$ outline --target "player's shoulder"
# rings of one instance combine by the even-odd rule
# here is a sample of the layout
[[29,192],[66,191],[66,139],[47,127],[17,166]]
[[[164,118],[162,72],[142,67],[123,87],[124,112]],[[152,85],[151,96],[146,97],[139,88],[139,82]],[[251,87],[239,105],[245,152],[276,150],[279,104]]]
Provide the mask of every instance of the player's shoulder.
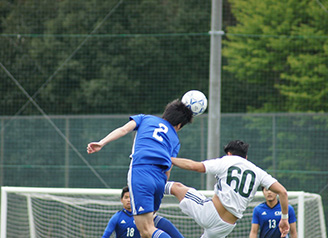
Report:
[[157,127],[160,123],[162,128],[163,124],[165,126],[172,129],[172,132],[173,130],[176,135],[176,131],[174,130],[174,126],[168,121],[160,117],[153,115],[145,115],[143,119],[147,125],[151,126],[155,126]]
[[161,123],[159,122],[165,123],[164,119],[161,118],[153,115],[141,114],[137,114],[139,115],[134,115],[129,117],[130,120],[134,120],[136,123],[138,127],[142,124],[147,125],[151,125]]
[[246,160],[239,156],[233,155],[224,155],[226,156],[222,156],[221,158],[215,158],[215,159],[220,161],[224,161],[228,163],[245,162],[242,160],[245,160],[246,162]]
[[129,211],[124,208],[120,211],[123,213],[128,216],[133,217],[132,211]]
[[252,170],[253,171],[258,175],[261,175],[261,177],[268,175],[268,173],[263,169],[251,161],[245,159],[245,163],[244,161],[245,166]]
[[255,164],[248,160],[240,156],[234,155],[227,155],[222,157],[222,159],[228,163],[233,164],[239,165],[240,166],[244,168],[255,170],[257,170],[259,169]]
[[239,156],[233,155],[227,155],[217,158],[215,158],[207,160],[205,160],[212,164],[218,163],[227,167],[230,167],[235,166],[245,168],[249,168],[249,165],[246,159]]
[[120,210],[116,212],[110,217],[111,222],[113,222],[119,220],[121,216],[121,210]]
[[123,214],[123,208],[122,210],[118,210],[114,215],[115,216],[119,216]]
[[130,116],[130,120],[145,120],[160,121],[166,121],[160,117],[154,115],[144,114],[138,114],[136,115]]
[[133,218],[132,212],[128,212],[127,210],[123,209],[118,211],[113,215],[113,217],[111,218],[119,220],[121,219],[124,219]]
[[292,211],[294,211],[294,209],[292,205],[290,204],[288,204],[288,209]]
[[223,160],[227,160],[232,161],[238,162],[237,161],[242,163],[246,163],[249,164],[247,163],[253,164],[253,163],[242,157],[237,155],[226,155],[220,158]]
[[146,116],[148,115],[142,114],[135,114],[137,115],[132,115],[128,118],[131,120],[138,120],[142,119]]
[[260,214],[264,213],[262,212],[265,211],[267,208],[265,204],[265,202],[261,203],[254,207],[253,212],[254,215]]

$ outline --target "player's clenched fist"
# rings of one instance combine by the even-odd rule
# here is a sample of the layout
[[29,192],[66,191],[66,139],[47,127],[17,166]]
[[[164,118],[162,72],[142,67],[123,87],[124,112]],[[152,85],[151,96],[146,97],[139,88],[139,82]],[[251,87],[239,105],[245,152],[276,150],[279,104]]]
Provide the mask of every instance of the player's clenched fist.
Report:
[[100,151],[102,147],[102,145],[100,143],[96,142],[92,142],[88,144],[87,149],[87,153],[89,154]]
[[281,237],[285,237],[288,233],[290,228],[289,224],[288,219],[281,219],[280,223],[279,224],[279,228],[281,233]]

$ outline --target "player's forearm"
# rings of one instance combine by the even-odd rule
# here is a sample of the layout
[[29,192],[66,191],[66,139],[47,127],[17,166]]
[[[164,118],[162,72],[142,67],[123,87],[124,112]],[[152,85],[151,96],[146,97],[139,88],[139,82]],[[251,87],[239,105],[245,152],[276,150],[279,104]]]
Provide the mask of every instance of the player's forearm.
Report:
[[101,140],[98,142],[102,145],[100,146],[103,146],[124,136],[133,130],[136,126],[136,125],[135,121],[131,120],[123,126],[118,128],[111,132],[105,137]]
[[278,194],[281,206],[281,210],[282,214],[288,214],[288,197],[287,190],[278,182],[276,182],[272,184],[269,189],[274,192]]
[[292,223],[290,225],[290,234],[289,232],[290,238],[297,238],[298,236],[296,226],[296,222]]
[[112,233],[105,232],[102,237],[103,238],[109,238],[111,234]]
[[102,145],[100,146],[103,146],[109,143],[110,142],[114,141],[127,134],[128,133],[121,128],[118,128],[116,129],[110,133],[105,137],[101,140],[98,142]]
[[297,238],[298,236],[297,237],[297,232],[293,233],[290,232],[290,238]]
[[102,238],[109,238],[113,232],[113,230],[108,228],[109,227],[107,227],[104,232]]
[[283,191],[279,192],[281,193],[277,193],[279,194],[279,198],[281,206],[281,210],[282,214],[288,214],[288,195],[286,190]]
[[249,238],[257,238],[258,231],[259,227],[259,225],[255,223],[252,223],[251,230],[249,236]]
[[178,158],[172,157],[171,160],[172,160],[172,164],[182,169],[191,170],[192,166],[191,165],[192,161],[188,159]]
[[194,171],[201,172],[205,172],[205,168],[203,164],[203,163],[195,161],[189,159],[179,158],[172,157],[171,159],[173,164],[174,165],[182,169]]
[[257,234],[252,232],[249,234],[249,238],[257,238]]

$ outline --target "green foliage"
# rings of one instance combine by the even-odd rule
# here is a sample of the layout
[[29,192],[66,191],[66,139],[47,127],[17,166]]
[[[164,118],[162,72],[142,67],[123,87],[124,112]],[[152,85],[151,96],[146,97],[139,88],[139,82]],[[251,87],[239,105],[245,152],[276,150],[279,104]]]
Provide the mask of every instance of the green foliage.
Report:
[[[191,89],[199,89],[207,95],[209,78],[211,1],[181,0],[93,0],[77,1],[29,0],[1,0],[0,5],[0,62],[6,69],[0,68],[0,115],[31,115],[25,121],[2,117],[3,149],[5,168],[4,184],[25,185],[47,183],[46,186],[63,186],[65,173],[69,169],[72,187],[103,186],[77,154],[57,133],[47,120],[32,117],[41,114],[15,84],[19,83],[47,114],[79,114],[79,118],[65,120],[52,118],[55,123],[84,157],[88,141],[104,137],[106,133],[126,122],[129,117],[95,118],[89,119],[82,114],[130,114],[143,113],[160,114],[168,102],[179,97]],[[311,192],[325,190],[326,180],[317,178],[327,169],[326,153],[327,121],[325,114],[291,116],[264,114],[232,114],[243,112],[328,112],[328,13],[314,0],[223,0],[223,28],[226,33],[223,37],[223,63],[221,91],[221,146],[230,140],[241,139],[251,144],[249,156],[251,161],[263,168],[271,171],[291,189],[296,190],[304,188]],[[89,161],[110,186],[123,186],[126,182],[126,175],[133,135],[110,145],[97,156],[91,155]],[[206,159],[207,120],[204,114],[179,134],[181,141],[181,155],[198,160]],[[171,175],[189,185],[205,189],[206,180],[204,175],[173,170]],[[44,181],[35,181],[35,178],[49,178]]]
[[228,27],[228,38],[225,42],[224,55],[229,60],[225,69],[235,76],[238,80],[247,82],[251,87],[256,87],[258,93],[253,98],[248,106],[249,111],[261,111],[265,112],[284,111],[327,111],[327,82],[326,78],[328,67],[327,37],[328,29],[327,25],[328,15],[315,0],[305,0],[273,1],[269,0],[265,1],[257,0],[246,1],[242,0],[231,0],[232,11],[238,23],[234,26]]
[[[201,6],[193,1],[125,1],[118,5],[118,1],[110,0],[106,1],[94,0],[74,2],[70,1],[18,1],[11,4],[7,0],[3,13],[1,33],[8,34],[0,38],[6,48],[1,53],[4,58],[3,64],[7,69],[37,101],[40,106],[49,114],[130,113],[161,113],[164,107],[169,101],[179,97],[188,90],[194,88],[208,92],[208,82],[209,36],[198,32],[208,32],[210,20],[210,2]],[[1,94],[1,114],[11,115],[17,112],[28,100],[5,73],[0,83],[5,89]],[[40,114],[34,107],[27,107],[21,114]],[[200,35],[187,35],[195,32]]]

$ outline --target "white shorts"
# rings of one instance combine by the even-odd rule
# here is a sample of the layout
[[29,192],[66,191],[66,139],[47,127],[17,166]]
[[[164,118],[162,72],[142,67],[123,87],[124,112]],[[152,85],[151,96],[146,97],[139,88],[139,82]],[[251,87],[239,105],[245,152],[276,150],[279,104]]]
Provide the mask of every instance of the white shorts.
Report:
[[234,228],[236,224],[230,224],[222,220],[219,215],[211,199],[206,197],[194,189],[189,189],[184,198],[180,202],[179,206],[183,213],[193,218],[197,224],[204,228],[204,233],[201,238],[224,238],[231,233]]

